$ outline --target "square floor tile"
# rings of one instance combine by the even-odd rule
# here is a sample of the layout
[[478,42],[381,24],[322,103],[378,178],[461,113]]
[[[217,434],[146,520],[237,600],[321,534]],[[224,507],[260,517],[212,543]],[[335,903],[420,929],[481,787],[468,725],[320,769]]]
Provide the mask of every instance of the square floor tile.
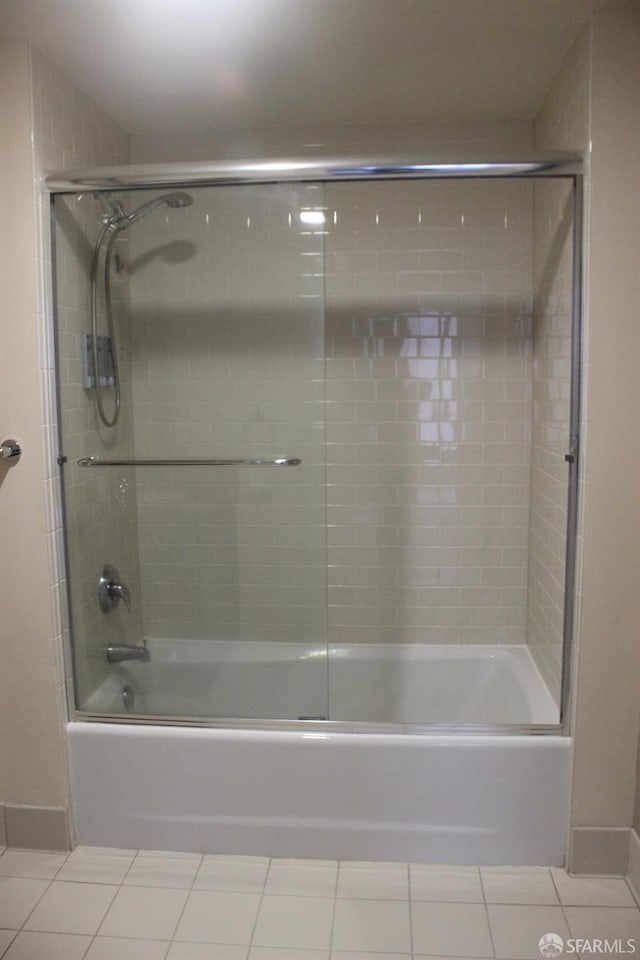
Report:
[[4,960],[82,960],[91,941],[91,936],[22,931],[16,938],[4,956]]
[[231,857],[212,855],[205,855],[194,881],[194,890],[214,890],[228,892],[261,893],[267,873],[269,862],[268,858],[236,857]]
[[634,939],[637,947],[640,942],[640,911],[636,908],[596,907],[566,907],[564,911],[573,938],[620,940]]
[[346,862],[341,862],[339,867],[337,893],[338,898],[358,899],[407,900],[409,888],[408,881],[409,874],[407,864],[394,863]]
[[437,901],[472,902],[480,903],[484,901],[482,886],[480,880],[480,873],[477,867],[409,864],[411,898],[415,900]]
[[116,894],[116,888],[110,885],[70,883],[54,880],[26,922],[25,929],[29,930],[62,933],[87,934],[95,934]]
[[134,859],[135,851],[109,848],[102,848],[79,846],[69,856],[57,876],[57,880],[92,883],[115,884],[121,884]]
[[373,951],[409,953],[411,949],[410,923],[408,902],[363,899],[359,900],[341,899],[336,902],[332,947],[334,951]]
[[46,879],[53,879],[66,860],[68,855],[55,853],[35,851],[28,851],[9,849],[0,858],[0,876],[7,876]]
[[570,935],[563,917],[562,909],[558,906],[534,905],[530,906],[492,905],[487,908],[497,957],[506,960],[540,960],[539,940],[546,934],[555,933],[565,941]]
[[493,951],[485,907],[479,904],[461,903],[431,903],[416,901],[412,905],[413,944],[415,953],[428,954],[440,954],[444,956],[475,957],[493,957]]
[[188,896],[187,890],[164,889],[140,887],[122,887],[118,892],[99,930],[100,935],[130,938],[171,940]]
[[262,900],[252,942],[254,946],[287,947],[329,950],[334,901],[330,898],[320,898],[265,895]]
[[604,877],[571,877],[563,870],[553,868],[551,872],[557,888],[560,901],[563,905],[572,906],[594,906],[629,907],[637,905],[624,879]]
[[493,903],[531,905],[558,905],[559,901],[549,869],[541,868],[492,867],[480,869],[486,902]]
[[0,927],[15,929],[21,927],[49,886],[49,881],[33,879],[0,877]]
[[193,890],[188,897],[186,906],[173,939],[200,941],[223,944],[249,945],[260,902],[260,895],[249,893]]
[[166,960],[247,960],[248,946],[223,945],[212,943],[180,943],[174,942],[169,949]]
[[202,856],[197,854],[169,853],[150,851],[145,851],[137,854],[123,881],[124,886],[145,886],[190,889],[192,885],[202,860]]
[[338,866],[337,861],[279,860],[272,860],[267,877],[265,888],[265,894],[273,894],[299,896],[335,897]]
[[96,937],[86,955],[85,960],[165,960],[166,954],[170,945],[168,941],[156,940],[130,939],[106,937]]

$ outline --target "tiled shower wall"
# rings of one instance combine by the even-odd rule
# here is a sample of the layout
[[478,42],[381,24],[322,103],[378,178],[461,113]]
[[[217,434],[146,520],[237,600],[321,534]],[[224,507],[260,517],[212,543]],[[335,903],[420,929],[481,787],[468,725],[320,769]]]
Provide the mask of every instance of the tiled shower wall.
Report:
[[[112,284],[114,321],[116,325],[121,387],[121,414],[115,426],[107,429],[98,419],[93,392],[83,387],[82,338],[91,329],[89,280],[95,244],[105,209],[95,198],[85,196],[60,199],[56,205],[56,240],[60,401],[64,411],[61,448],[67,460],[63,470],[72,621],[74,625],[76,681],[81,704],[110,670],[104,650],[111,643],[137,643],[142,636],[138,550],[136,489],[132,469],[98,469],[78,467],[77,460],[89,456],[131,456],[133,452],[132,390],[130,368],[130,324],[120,318],[127,313],[128,287],[116,278]],[[115,566],[131,592],[132,610],[128,615],[122,603],[105,615],[98,604],[98,580],[105,564]],[[99,282],[99,331],[105,335],[107,329],[102,286]],[[104,389],[104,406],[109,415],[114,407],[114,390]]]
[[[58,269],[56,279],[59,303],[60,345],[60,400],[65,412],[63,450],[69,461],[65,469],[67,521],[69,536],[69,573],[72,584],[78,690],[83,699],[108,672],[103,650],[109,641],[139,639],[141,632],[139,611],[126,618],[120,610],[106,616],[99,611],[97,599],[98,576],[104,562],[115,563],[138,596],[135,490],[130,484],[128,510],[121,510],[123,476],[81,473],[73,461],[82,456],[125,449],[131,438],[130,387],[126,358],[126,324],[122,329],[124,413],[116,431],[97,430],[92,396],[81,387],[80,336],[89,331],[89,276],[92,248],[104,207],[87,195],[81,202],[71,198],[66,210],[61,208],[57,236]],[[34,49],[31,58],[36,173],[82,164],[114,164],[128,162],[129,136]],[[53,358],[53,306],[50,302],[49,195],[43,192],[39,199],[39,253],[42,342],[41,371],[47,414],[45,421],[46,448],[49,455],[47,478],[51,504],[58,502],[56,456],[59,448],[55,418],[55,394]],[[49,538],[52,552],[51,568],[63,577],[61,511],[52,507]],[[54,609],[60,610],[60,583],[54,591]],[[71,683],[70,662],[60,672]],[[121,286],[115,297],[126,297],[126,289]],[[57,621],[62,631],[64,622],[58,614]]]
[[131,281],[136,451],[138,457],[301,459],[300,466],[186,467],[136,471],[144,624],[147,637],[292,641],[322,644],[326,637],[326,548],[325,544],[323,232],[301,220],[300,213],[316,207],[319,188],[293,185],[195,189],[193,206],[183,209],[160,208],[131,228],[128,273]]
[[[563,459],[569,445],[570,346],[571,308],[572,204],[568,184],[537,181],[534,194],[534,368],[535,423],[533,451],[529,586],[527,633],[531,652],[551,692],[559,703],[562,678],[563,615],[566,538],[568,468]],[[535,147],[539,150],[586,150],[589,140],[591,49],[590,31],[586,30],[577,41],[550,89],[534,126]],[[586,448],[586,431],[582,425],[581,458],[584,464]],[[576,616],[580,609],[580,574],[578,570],[576,604]],[[576,549],[578,559],[583,555],[579,534]],[[585,385],[587,381],[584,356],[582,375]],[[583,484],[578,501],[585,503]]]
[[[303,467],[276,474],[237,471],[233,478],[214,473],[137,477],[144,622],[148,636],[315,640],[323,635],[325,598],[323,434],[323,354],[326,349],[329,613],[329,642],[524,642],[531,423],[531,186],[527,181],[346,184],[281,198],[217,189],[213,208],[197,190],[192,209],[154,215],[131,231],[131,274],[137,456],[169,449],[181,456],[302,456]],[[323,214],[326,222],[301,230],[296,226],[301,205]],[[326,344],[323,340],[323,251],[326,255]]]
[[333,642],[524,643],[526,597],[531,411],[531,183],[524,181],[449,181],[330,185],[325,192],[328,218],[327,255],[328,524],[330,637]]
[[569,448],[570,430],[573,228],[574,217],[572,185],[564,181],[537,181],[534,188],[534,249],[533,394],[534,408],[533,425],[527,626],[527,639],[533,656],[556,702],[560,702],[562,671],[568,489],[568,466],[564,459]]

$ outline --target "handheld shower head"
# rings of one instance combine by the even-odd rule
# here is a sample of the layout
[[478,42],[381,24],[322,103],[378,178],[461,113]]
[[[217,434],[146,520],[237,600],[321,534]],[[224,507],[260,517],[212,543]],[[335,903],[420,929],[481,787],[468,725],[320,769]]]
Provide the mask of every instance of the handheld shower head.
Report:
[[117,358],[117,351],[112,308],[110,282],[111,259],[114,246],[121,231],[141,219],[157,207],[163,205],[173,208],[187,207],[193,203],[193,197],[185,192],[172,192],[150,200],[128,214],[115,197],[106,191],[97,194],[111,210],[111,215],[102,220],[102,224],[94,249],[91,271],[91,336],[93,364],[94,371],[99,371],[98,344],[98,308],[97,304],[98,270],[101,250],[106,241],[104,264],[104,288],[107,320],[113,363],[114,410],[110,416],[105,410],[102,397],[102,386],[99,375],[94,376],[95,401],[97,414],[104,425],[112,428],[118,420],[120,409],[120,382]]
[[126,229],[127,227],[141,219],[157,207],[163,205],[173,208],[179,208],[188,206],[193,203],[193,199],[191,195],[185,192],[173,192],[153,199],[143,204],[129,214],[125,214],[123,218],[114,219],[112,225],[118,230]]
[[193,203],[193,199],[191,195],[185,192],[178,191],[165,196],[164,199],[168,206],[176,208],[188,206]]

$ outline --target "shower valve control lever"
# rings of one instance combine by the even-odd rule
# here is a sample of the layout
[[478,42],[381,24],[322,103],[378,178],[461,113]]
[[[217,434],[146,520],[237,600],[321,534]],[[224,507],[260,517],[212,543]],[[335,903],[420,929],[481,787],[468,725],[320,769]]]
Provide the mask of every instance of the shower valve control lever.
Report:
[[98,596],[100,607],[103,613],[107,613],[114,609],[118,602],[122,600],[125,604],[128,613],[131,607],[129,589],[121,582],[119,573],[116,568],[106,565],[103,569],[99,581]]

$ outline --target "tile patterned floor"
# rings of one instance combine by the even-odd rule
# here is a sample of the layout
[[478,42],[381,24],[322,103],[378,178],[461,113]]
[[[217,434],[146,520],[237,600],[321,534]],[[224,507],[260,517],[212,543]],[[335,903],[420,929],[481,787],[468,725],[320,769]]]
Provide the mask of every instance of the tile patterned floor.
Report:
[[566,948],[561,956],[592,957],[594,940],[609,941],[608,957],[640,956],[640,911],[625,880],[610,878],[571,878],[561,869],[440,866],[251,858],[79,847],[69,855],[11,849],[0,852],[0,957],[4,960],[444,960],[450,958],[517,960],[541,960],[538,942],[545,933],[591,941],[586,953]]

